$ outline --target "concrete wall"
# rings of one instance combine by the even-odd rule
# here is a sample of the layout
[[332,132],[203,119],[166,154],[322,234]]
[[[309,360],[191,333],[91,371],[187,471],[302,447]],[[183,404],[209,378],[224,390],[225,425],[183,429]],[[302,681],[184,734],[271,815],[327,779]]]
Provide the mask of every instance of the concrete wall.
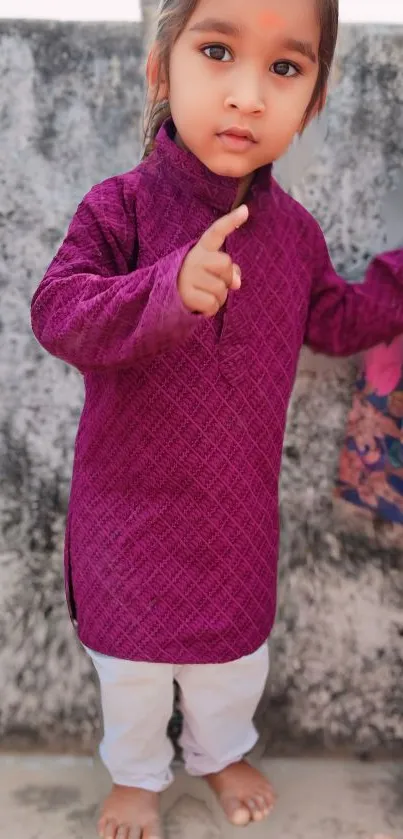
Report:
[[[138,162],[142,79],[141,73],[142,35],[139,25],[77,25],[0,22],[0,282],[1,286],[0,513],[0,730],[4,745],[41,743],[90,748],[98,722],[96,694],[87,661],[77,647],[64,604],[62,577],[62,543],[74,437],[83,396],[80,376],[43,353],[32,338],[29,325],[29,300],[54,252],[81,197],[93,183]],[[352,364],[315,360],[304,354],[291,408],[283,469],[280,610],[274,639],[271,698],[264,701],[260,715],[267,749],[342,748],[360,752],[397,749],[403,746],[402,688],[403,640],[403,556],[387,531],[359,535],[335,519],[330,498],[354,373]],[[330,136],[302,190],[303,200],[322,222],[338,267],[344,271],[382,247],[381,196],[396,178],[402,161],[403,113],[401,105],[402,29],[345,28],[341,43],[341,83],[330,101]]]

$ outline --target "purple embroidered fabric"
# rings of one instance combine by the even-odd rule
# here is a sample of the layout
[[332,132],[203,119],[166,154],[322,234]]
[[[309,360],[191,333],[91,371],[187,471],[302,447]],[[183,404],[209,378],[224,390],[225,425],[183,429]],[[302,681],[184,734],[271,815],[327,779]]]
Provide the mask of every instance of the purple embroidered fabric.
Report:
[[242,290],[231,293],[227,305],[212,321],[186,311],[177,292],[177,277],[186,254],[215,219],[230,210],[237,192],[238,181],[212,174],[195,157],[175,145],[171,121],[161,128],[155,152],[135,169],[94,187],[79,206],[66,238],[32,300],[32,323],[36,337],[49,352],[77,367],[85,375],[85,404],[77,436],[65,552],[67,598],[82,642],[102,653],[127,659],[185,664],[230,661],[255,651],[269,635],[275,617],[278,538],[278,483],[287,408],[303,341],[322,352],[348,355],[390,339],[403,331],[403,251],[395,251],[373,260],[363,285],[351,287],[335,274],[321,230],[311,216],[275,183],[269,166],[259,171],[248,195],[250,221],[227,239],[226,248],[243,273]]

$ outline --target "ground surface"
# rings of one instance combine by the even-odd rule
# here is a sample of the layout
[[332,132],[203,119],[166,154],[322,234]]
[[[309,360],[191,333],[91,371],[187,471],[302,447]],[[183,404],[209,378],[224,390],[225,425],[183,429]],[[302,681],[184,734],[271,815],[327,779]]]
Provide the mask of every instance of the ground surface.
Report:
[[[279,800],[276,812],[266,824],[241,831],[227,826],[202,783],[188,780],[180,772],[175,785],[165,798],[166,828],[167,839],[226,839],[239,835],[247,839],[261,839],[272,836],[284,839],[394,839],[403,839],[403,764],[372,764],[338,761],[277,759],[264,762],[264,769],[272,779],[279,794]],[[15,839],[96,839],[94,825],[99,801],[108,783],[101,769],[89,759],[1,756],[0,761],[0,805],[2,816],[0,836]]]

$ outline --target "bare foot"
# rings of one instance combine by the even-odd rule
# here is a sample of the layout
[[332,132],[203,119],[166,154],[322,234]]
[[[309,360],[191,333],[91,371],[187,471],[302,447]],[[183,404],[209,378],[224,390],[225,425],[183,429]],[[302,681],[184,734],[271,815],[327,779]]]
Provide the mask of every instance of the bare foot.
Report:
[[159,814],[159,794],[136,788],[114,785],[112,790],[104,804],[98,826],[99,836],[103,839],[163,839],[161,824]]
[[275,801],[275,797],[272,787],[264,776],[245,761],[241,761],[228,767],[218,774],[206,776],[206,780],[215,793],[230,823],[236,826],[247,826],[251,821],[259,822],[265,819],[272,811]]

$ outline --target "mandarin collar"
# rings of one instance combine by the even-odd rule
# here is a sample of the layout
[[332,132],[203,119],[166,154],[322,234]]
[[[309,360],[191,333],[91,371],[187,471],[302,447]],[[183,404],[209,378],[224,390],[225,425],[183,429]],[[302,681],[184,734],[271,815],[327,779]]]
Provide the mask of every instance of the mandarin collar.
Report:
[[[177,145],[175,141],[176,129],[172,119],[168,118],[162,125],[156,137],[155,146],[151,156],[162,162],[164,180],[173,182],[188,193],[192,192],[196,198],[214,210],[223,214],[230,211],[234,203],[239,188],[239,179],[231,177],[217,175],[210,170],[194,155],[189,151]],[[272,165],[268,164],[257,171],[247,197],[247,203],[259,191],[269,192],[271,184]]]

